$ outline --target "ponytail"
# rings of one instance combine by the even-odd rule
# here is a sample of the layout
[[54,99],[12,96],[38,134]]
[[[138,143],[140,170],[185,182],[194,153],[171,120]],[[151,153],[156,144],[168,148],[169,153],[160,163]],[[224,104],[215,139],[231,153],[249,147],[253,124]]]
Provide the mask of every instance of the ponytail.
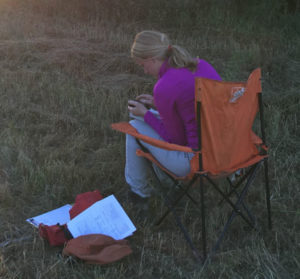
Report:
[[167,52],[168,62],[170,66],[176,68],[180,68],[184,67],[187,68],[192,71],[195,71],[197,67],[198,63],[198,61],[191,56],[185,49],[179,46],[175,45],[170,45],[168,48]]
[[168,60],[169,66],[176,68],[187,68],[192,71],[195,71],[197,67],[198,61],[191,56],[188,51],[181,47],[176,45],[172,45],[169,39],[166,34],[160,32],[154,31],[142,31],[136,35],[134,42],[131,49],[131,54],[132,58],[137,59],[143,59],[154,58],[162,60]]

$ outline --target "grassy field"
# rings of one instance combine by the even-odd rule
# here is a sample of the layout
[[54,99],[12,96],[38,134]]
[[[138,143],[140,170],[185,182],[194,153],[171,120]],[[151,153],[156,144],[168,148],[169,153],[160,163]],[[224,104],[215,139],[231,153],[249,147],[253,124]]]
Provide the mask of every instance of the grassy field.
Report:
[[[0,236],[0,278],[216,278],[300,278],[300,195],[299,191],[300,175],[300,117],[300,30],[299,1],[183,0],[162,1],[98,0],[39,0],[0,0]],[[104,195],[114,194],[120,197],[127,190],[123,175],[124,161],[124,136],[110,130],[110,123],[128,119],[126,104],[128,99],[142,93],[150,93],[155,81],[145,75],[130,59],[129,50],[135,34],[143,29],[154,29],[167,32],[174,41],[190,50],[193,54],[210,62],[225,80],[244,80],[255,67],[262,67],[267,139],[270,147],[270,159],[271,203],[273,211],[273,231],[268,231],[262,181],[258,180],[249,197],[257,214],[260,230],[250,232],[241,221],[236,220],[220,251],[212,261],[203,266],[196,264],[191,253],[171,218],[157,230],[142,222],[136,222],[137,232],[128,240],[134,253],[119,262],[106,266],[89,265],[59,256],[62,248],[53,248],[39,238],[37,231],[26,223],[25,219],[74,201],[77,194],[97,189]],[[227,215],[218,211],[214,202],[209,201],[208,235],[211,242],[217,236],[218,226]],[[194,213],[188,218],[193,237],[199,240],[198,218]],[[152,200],[153,211],[161,211],[159,200]],[[130,207],[125,210],[134,218],[134,211]],[[207,197],[212,197],[213,193],[208,192]]]

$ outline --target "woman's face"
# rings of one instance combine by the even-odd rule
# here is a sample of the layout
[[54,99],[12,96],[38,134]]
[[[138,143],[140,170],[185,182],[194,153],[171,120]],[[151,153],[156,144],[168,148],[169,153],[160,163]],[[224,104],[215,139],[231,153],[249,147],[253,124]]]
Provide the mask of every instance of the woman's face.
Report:
[[163,63],[164,62],[155,58],[149,58],[147,59],[136,59],[136,63],[142,67],[143,67],[144,71],[144,73],[152,76],[156,78],[158,77],[161,66]]

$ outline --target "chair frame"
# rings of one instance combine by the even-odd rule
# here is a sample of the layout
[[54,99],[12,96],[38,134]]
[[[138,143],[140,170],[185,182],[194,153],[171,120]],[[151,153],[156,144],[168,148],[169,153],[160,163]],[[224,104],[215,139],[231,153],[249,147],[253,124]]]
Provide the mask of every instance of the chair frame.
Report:
[[[182,193],[175,201],[171,202],[167,195],[161,191],[167,210],[155,223],[155,225],[159,226],[171,211],[176,223],[182,232],[193,253],[197,260],[203,263],[207,260],[208,257],[212,257],[218,249],[228,229],[234,218],[238,215],[252,228],[256,229],[256,220],[247,207],[244,202],[244,198],[257,173],[262,163],[264,164],[265,176],[265,194],[268,217],[268,226],[271,231],[272,227],[271,211],[270,196],[270,191],[268,175],[268,157],[263,158],[258,162],[252,165],[245,175],[235,184],[234,184],[226,177],[229,184],[232,189],[229,193],[224,193],[217,184],[210,178],[208,174],[204,172],[202,156],[201,152],[202,147],[201,138],[201,101],[197,101],[196,106],[197,114],[198,136],[198,149],[194,150],[195,152],[199,152],[199,170],[194,176],[185,188],[181,187],[177,180],[167,173],[166,174],[173,180],[174,184],[180,186]],[[232,207],[232,211],[226,223],[215,244],[209,254],[207,251],[206,220],[205,191],[204,178],[224,198],[221,202],[224,200]],[[200,197],[201,225],[202,245],[203,253],[201,254],[195,246],[187,230],[176,213],[175,207],[182,198],[186,195],[194,204],[199,205],[188,193],[189,189],[197,182],[195,181],[199,179]],[[263,104],[262,99],[262,93],[258,92],[259,115],[262,140],[263,145],[266,146],[266,140],[264,126]],[[148,161],[151,169],[161,189],[162,184],[155,172],[150,161]],[[247,178],[247,182],[239,194],[236,190]],[[136,139],[141,148],[144,152],[150,152],[140,143],[139,139]],[[237,197],[234,204],[230,198],[230,197],[234,193]],[[247,217],[245,215],[242,211],[243,208],[246,213]],[[267,155],[265,150],[263,150],[264,154],[262,155]]]

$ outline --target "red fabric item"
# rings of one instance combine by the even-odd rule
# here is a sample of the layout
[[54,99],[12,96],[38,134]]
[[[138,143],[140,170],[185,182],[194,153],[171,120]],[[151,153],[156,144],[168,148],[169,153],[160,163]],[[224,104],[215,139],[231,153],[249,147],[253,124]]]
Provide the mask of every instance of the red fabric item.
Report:
[[[39,226],[39,232],[40,236],[47,240],[51,246],[61,246],[67,243],[63,251],[64,255],[74,256],[85,261],[86,263],[97,264],[101,265],[111,263],[121,259],[126,256],[132,253],[132,251],[126,240],[115,240],[109,236],[98,234],[84,235],[73,239],[69,239],[65,232],[68,232],[66,224],[62,226],[57,225],[49,226],[41,224]],[[70,218],[72,219],[94,203],[102,199],[103,197],[98,190],[88,192],[77,195],[74,206],[69,210]]]
[[81,193],[83,194],[78,194],[76,197],[75,203],[69,212],[70,216],[70,219],[72,219],[86,209],[96,202],[102,199],[103,199],[103,197],[98,190],[94,190],[96,191]]
[[63,251],[63,255],[76,257],[83,260],[87,263],[94,264],[101,264],[99,265],[108,264],[117,261],[128,255],[132,253],[132,251],[128,244],[127,240],[116,240],[108,236],[100,234],[91,234],[87,235],[80,236],[69,241],[65,247]]
[[[61,226],[57,225],[47,226],[49,225],[40,224],[39,227],[39,233],[41,237],[47,240],[51,246],[59,246],[63,245],[69,240],[66,236],[64,230],[64,229],[68,230],[66,225]],[[86,209],[96,202],[102,199],[103,197],[98,190],[93,191],[80,194],[79,193],[76,197],[75,203],[69,212],[70,216],[70,219],[72,219]]]
[[[41,237],[47,240],[51,246],[60,246],[65,244],[68,240],[66,237],[62,227],[64,227],[62,226],[54,225],[50,226],[42,224],[40,224],[39,227],[39,233]],[[64,225],[65,228],[67,226],[65,225]]]

